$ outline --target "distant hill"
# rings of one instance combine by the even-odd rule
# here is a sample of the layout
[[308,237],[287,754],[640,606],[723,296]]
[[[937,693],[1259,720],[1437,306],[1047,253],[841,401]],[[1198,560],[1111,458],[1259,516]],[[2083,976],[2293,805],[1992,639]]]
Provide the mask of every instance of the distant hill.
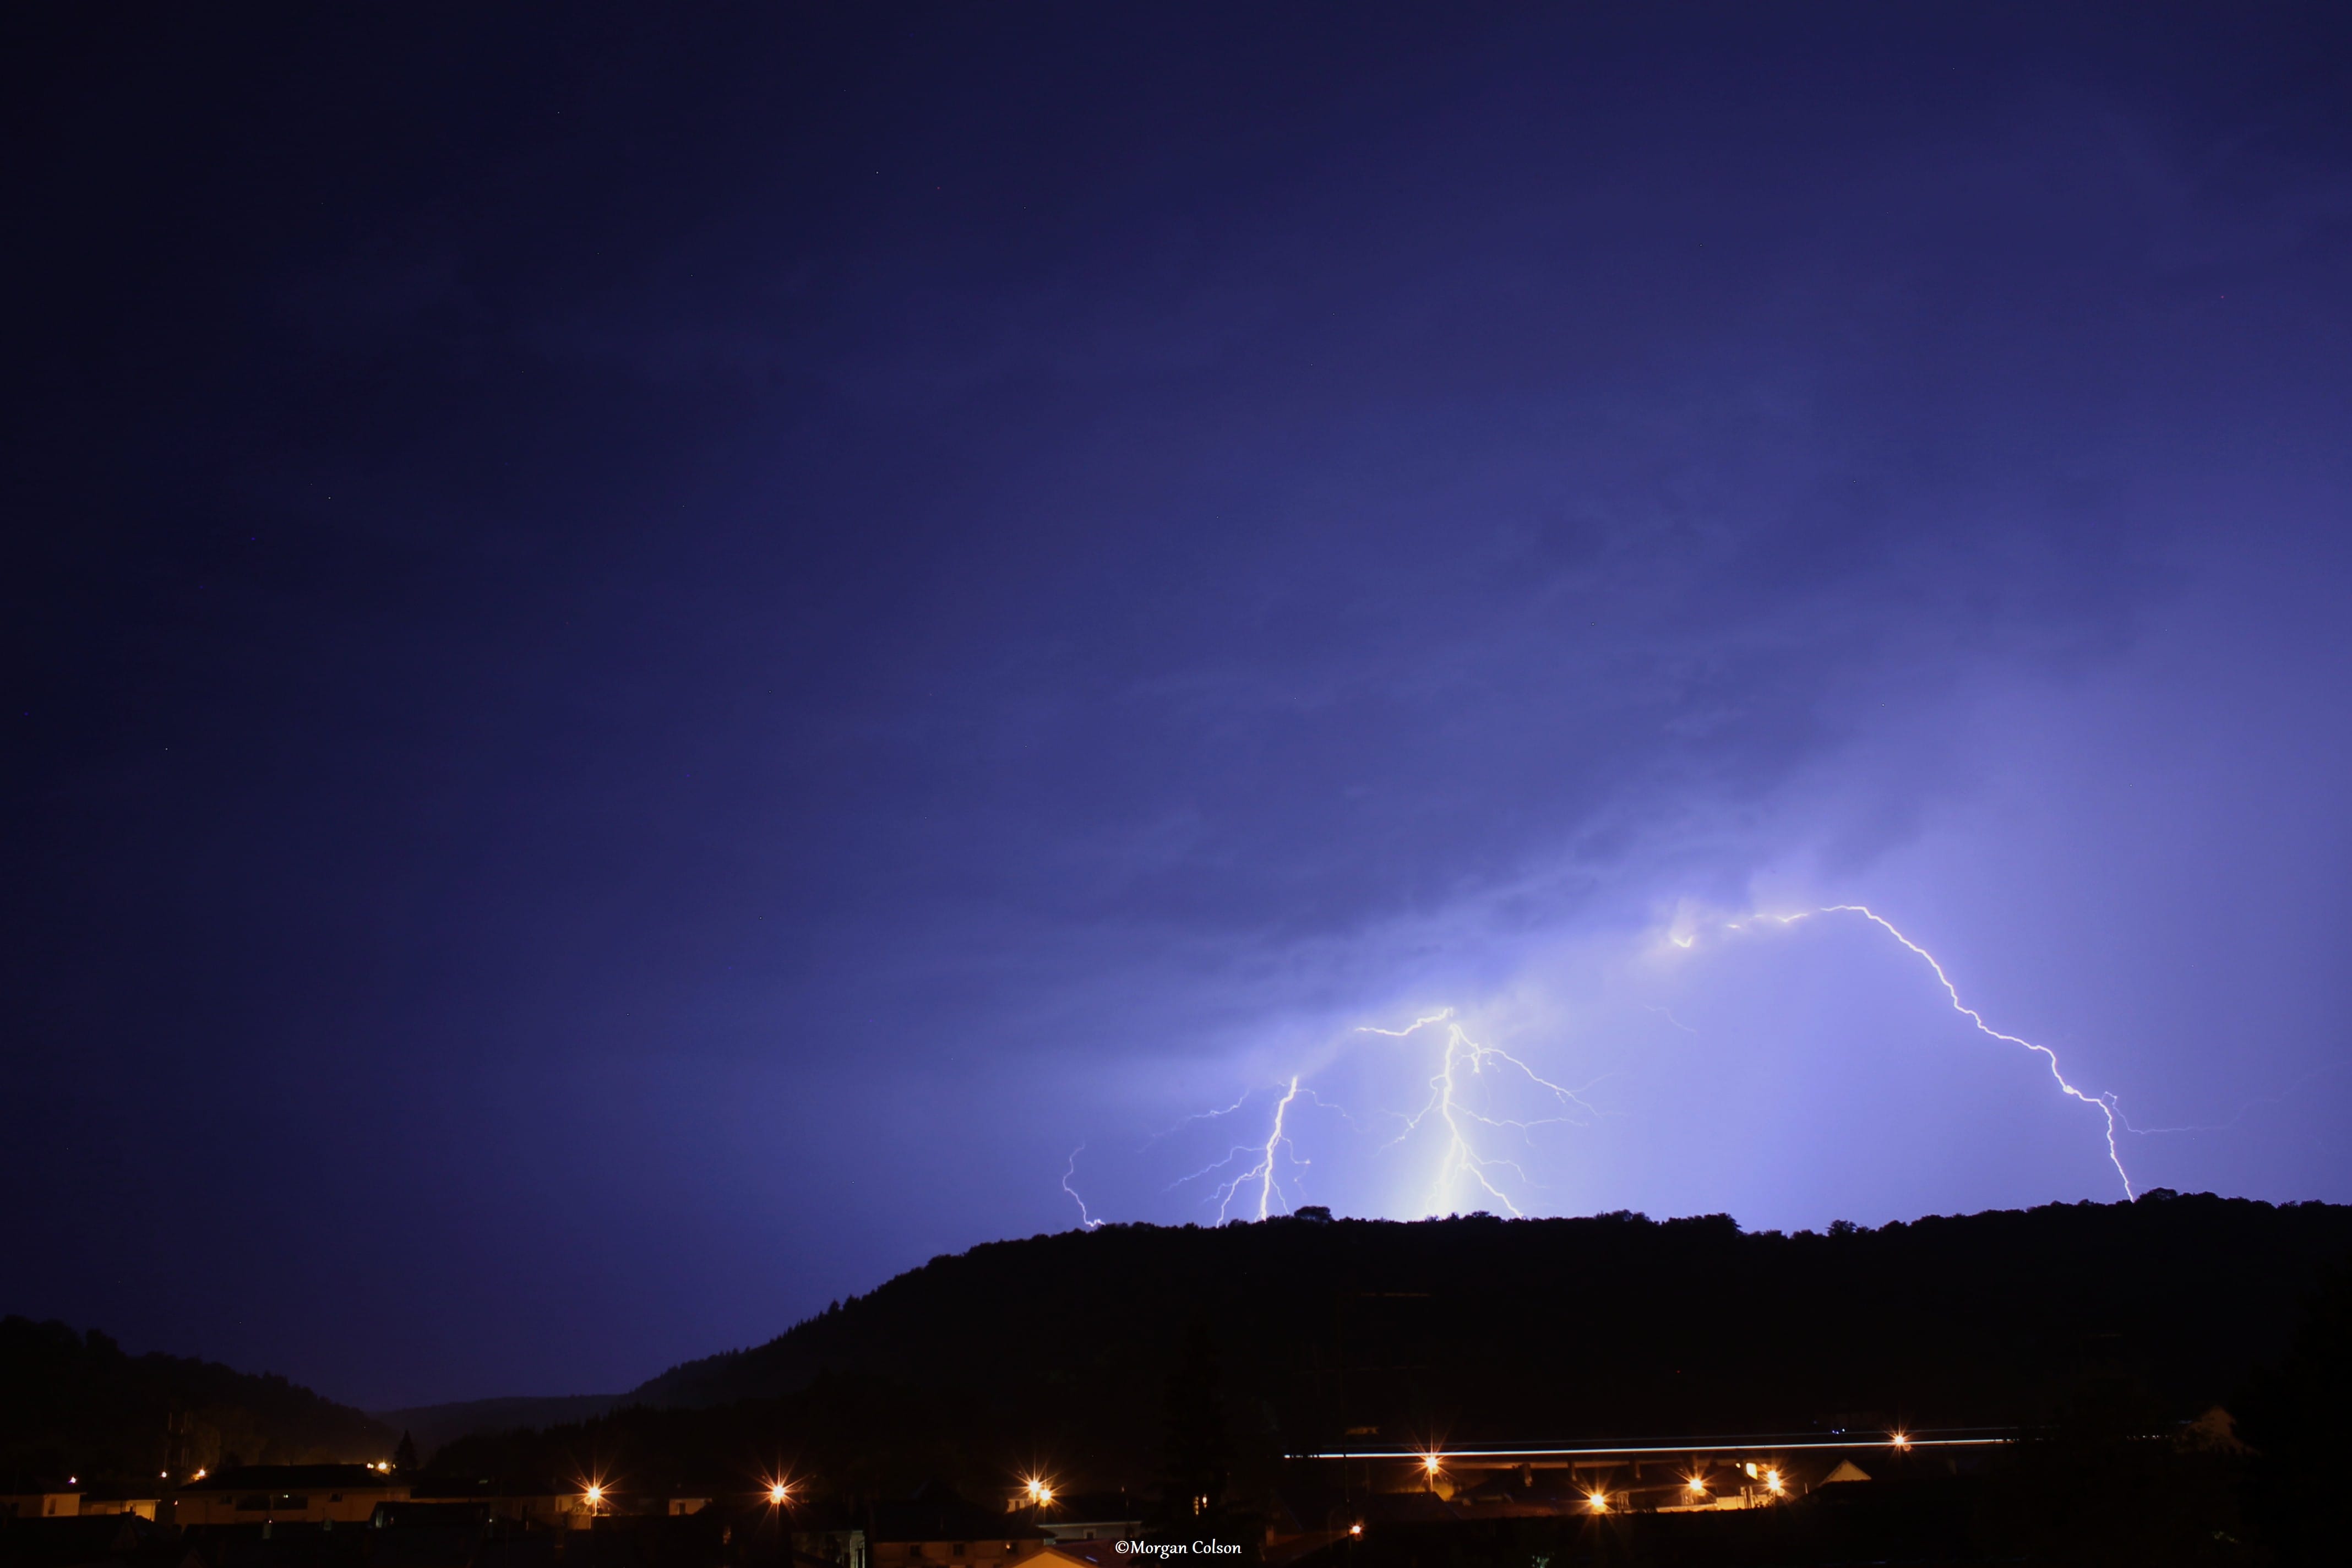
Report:
[[373,1418],[390,1429],[410,1435],[420,1451],[427,1454],[456,1438],[475,1434],[543,1427],[588,1420],[628,1401],[630,1396],[616,1394],[584,1394],[581,1395],[499,1397],[373,1412]]
[[2235,1398],[2255,1368],[2280,1356],[2298,1320],[2299,1300],[2327,1265],[2352,1254],[2352,1208],[2157,1194],[2129,1204],[2063,1205],[1795,1235],[1743,1234],[1727,1215],[1654,1222],[1636,1215],[1527,1221],[1475,1216],[1412,1224],[1288,1218],[1210,1229],[1118,1226],[990,1245],[930,1261],[758,1347],[676,1366],[623,1398],[629,1410],[532,1444],[457,1444],[451,1466],[576,1466],[639,1449],[645,1463],[719,1474],[787,1441],[816,1461],[877,1480],[936,1473],[991,1479],[1036,1457],[1079,1468],[1089,1484],[1144,1484],[1154,1472],[1168,1372],[1189,1323],[1205,1322],[1215,1342],[1236,1458],[1261,1468],[1284,1452],[1397,1443],[1609,1439],[1894,1425],[2005,1425],[2036,1419],[2090,1382],[2129,1384],[2177,1416]]
[[246,1374],[218,1363],[157,1353],[131,1356],[96,1329],[83,1335],[64,1323],[11,1316],[0,1321],[0,1476],[81,1478],[84,1483],[134,1480],[152,1487],[160,1470],[221,1467],[225,1462],[286,1463],[373,1460],[390,1457],[398,1435],[360,1411],[339,1405],[275,1374]]

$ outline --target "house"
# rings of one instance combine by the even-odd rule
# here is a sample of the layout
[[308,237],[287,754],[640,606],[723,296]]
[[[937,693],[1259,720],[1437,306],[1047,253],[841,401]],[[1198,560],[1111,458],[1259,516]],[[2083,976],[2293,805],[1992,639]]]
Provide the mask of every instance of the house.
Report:
[[586,1531],[598,1517],[652,1512],[677,1514],[697,1512],[704,1500],[689,1498],[650,1498],[610,1492],[594,1486],[561,1487],[543,1480],[477,1479],[423,1476],[415,1479],[409,1496],[412,1505],[467,1504],[487,1510],[487,1516],[561,1530]]
[[161,1496],[137,1496],[106,1493],[102,1494],[83,1494],[79,1511],[83,1516],[131,1514],[150,1521],[155,1520],[162,1504]]
[[1147,1511],[1132,1495],[1122,1490],[1104,1493],[1066,1495],[1055,1498],[1050,1506],[1034,1511],[1035,1530],[1055,1544],[1076,1542],[1106,1542],[1140,1538],[1145,1532]]
[[412,1492],[408,1481],[369,1465],[244,1466],[194,1479],[178,1489],[173,1521],[182,1526],[209,1527],[287,1521],[362,1524],[369,1521],[381,1503],[407,1501]]
[[869,1568],[870,1556],[865,1529],[830,1521],[831,1528],[795,1529],[792,1533],[792,1548],[796,1557],[830,1564],[834,1568]]
[[908,1500],[871,1504],[865,1531],[871,1568],[914,1568],[918,1563],[938,1568],[1008,1568],[1046,1545],[1046,1535],[1028,1512],[1010,1513],[975,1504],[936,1480]]
[[81,1494],[78,1491],[63,1489],[41,1489],[0,1494],[0,1518],[32,1519],[77,1517],[80,1511]]
[[1021,1560],[1013,1568],[1130,1568],[1134,1560],[1118,1552],[1117,1542],[1110,1540],[1073,1540],[1046,1545]]

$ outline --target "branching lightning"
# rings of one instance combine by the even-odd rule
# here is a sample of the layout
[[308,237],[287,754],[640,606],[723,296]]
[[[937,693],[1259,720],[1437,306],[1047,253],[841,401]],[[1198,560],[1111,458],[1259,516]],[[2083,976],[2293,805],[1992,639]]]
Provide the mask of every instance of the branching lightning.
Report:
[[[1510,1170],[1528,1182],[1527,1172],[1513,1161],[1483,1157],[1476,1153],[1464,1122],[1527,1131],[1538,1126],[1582,1122],[1598,1111],[1577,1092],[1544,1078],[1509,1052],[1472,1040],[1448,1007],[1395,1031],[1366,1026],[1359,1031],[1402,1039],[1430,1026],[1444,1025],[1446,1032],[1437,1069],[1429,1080],[1430,1097],[1388,1145],[1392,1147],[1414,1131],[1433,1114],[1444,1124],[1448,1137],[1423,1206],[1427,1215],[1444,1212],[1448,1186],[1465,1177],[1518,1217],[1523,1212],[1490,1177],[1489,1171]],[[1566,1114],[1527,1120],[1490,1117],[1464,1101],[1458,1074],[1465,1065],[1473,1076],[1484,1074],[1490,1062],[1502,1062],[1552,1096]]]
[[[1441,1037],[1423,1101],[1413,1112],[1379,1111],[1398,1129],[1380,1148],[1395,1149],[1433,1121],[1443,1130],[1443,1142],[1420,1206],[1424,1216],[1451,1213],[1458,1197],[1481,1195],[1513,1216],[1525,1216],[1511,1190],[1539,1186],[1518,1162],[1482,1149],[1480,1139],[1489,1133],[1515,1134],[1525,1143],[1538,1127],[1586,1124],[1603,1113],[1581,1091],[1550,1079],[1507,1050],[1473,1039],[1449,1006],[1416,1017],[1401,1028],[1361,1026],[1356,1033],[1402,1040],[1428,1032]],[[1336,1112],[1360,1131],[1370,1131],[1344,1109],[1319,1098],[1300,1071],[1282,1079],[1264,1140],[1232,1143],[1224,1156],[1170,1183],[1165,1192],[1210,1182],[1220,1225],[1239,1209],[1261,1221],[1294,1209],[1297,1173],[1309,1163],[1294,1143],[1296,1112],[1301,1101]],[[2208,1130],[2132,1127],[2115,1095],[2084,1091],[2067,1078],[2053,1048],[1996,1028],[1964,1001],[1941,961],[1870,907],[1848,902],[1786,914],[1752,913],[1723,928],[1737,931],[1768,924],[1787,927],[1821,916],[1853,915],[1866,921],[1927,965],[1952,1008],[1981,1035],[2039,1056],[2063,1094],[2102,1115],[2107,1156],[2128,1199],[2137,1193],[2120,1152],[2119,1135]],[[1542,1113],[1518,1117],[1495,1113],[1496,1089],[1473,1086],[1491,1074],[1506,1078],[1523,1100],[1532,1090]],[[1200,1122],[1219,1121],[1240,1113],[1258,1096],[1254,1089],[1224,1106],[1194,1113],[1143,1141],[1147,1147]],[[1088,1230],[1107,1223],[1094,1216],[1073,1183],[1081,1143],[1070,1155],[1061,1182]],[[1662,1005],[1651,1007],[1676,1030],[1698,1034]],[[1691,949],[1697,935],[1685,928],[1668,934],[1676,947]]]
[[[2118,1121],[2125,1131],[2137,1136],[2147,1137],[2183,1134],[2212,1133],[2232,1130],[2241,1124],[2248,1115],[2259,1108],[2284,1103],[2287,1095],[2264,1095],[2246,1101],[2228,1119],[2219,1122],[2172,1126],[2143,1127],[2133,1124],[2118,1099],[2116,1102]],[[2290,1092],[2299,1089],[2316,1074],[2305,1074],[2290,1086]]]
[[[1291,1203],[1279,1184],[1277,1163],[1286,1156],[1299,1166],[1309,1163],[1297,1153],[1286,1128],[1290,1108],[1302,1093],[1300,1077],[1294,1074],[1276,1106],[1271,1129],[1264,1144],[1234,1147],[1223,1159],[1170,1184],[1170,1190],[1229,1169],[1234,1161],[1249,1156],[1254,1163],[1240,1173],[1218,1184],[1215,1194],[1220,1224],[1227,1218],[1234,1198],[1254,1183],[1257,1185],[1256,1218],[1262,1220],[1269,1217],[1278,1201],[1286,1213]],[[1187,1121],[1231,1113],[1242,1101],[1223,1111],[1199,1113]]]
[[[1446,1140],[1431,1179],[1424,1212],[1445,1212],[1450,1189],[1471,1184],[1516,1216],[1524,1212],[1495,1178],[1506,1171],[1529,1185],[1537,1184],[1516,1161],[1480,1153],[1473,1135],[1479,1127],[1526,1133],[1540,1126],[1583,1123],[1598,1112],[1578,1091],[1547,1079],[1508,1051],[1472,1039],[1449,1008],[1421,1016],[1402,1029],[1364,1026],[1357,1032],[1402,1039],[1441,1025],[1444,1031],[1424,1102],[1410,1116],[1390,1111],[1403,1126],[1382,1148],[1394,1148],[1433,1118],[1444,1126]],[[1322,1100],[1296,1074],[1286,1081],[1264,1142],[1234,1145],[1224,1156],[1169,1184],[1168,1191],[1213,1177],[1220,1224],[1254,1191],[1259,1220],[1293,1206],[1281,1181],[1281,1162],[1307,1165],[1292,1142],[1289,1119],[1293,1106],[1302,1099],[1342,1116],[1352,1125],[1361,1126],[1345,1109]],[[1479,1109],[1466,1099],[1465,1078],[1510,1069],[1549,1097],[1561,1113],[1528,1119],[1497,1116]],[[1246,1095],[1234,1105],[1188,1117],[1183,1124],[1229,1115],[1248,1100]]]
[[[2056,1053],[2049,1047],[1993,1028],[1979,1013],[1964,1003],[1942,964],[1931,953],[1867,906],[1843,903],[1790,915],[1761,915],[1749,917],[1788,926],[1819,915],[1847,913],[1861,915],[1927,963],[1945,993],[1952,1008],[1969,1020],[1977,1030],[1990,1037],[2023,1047],[2043,1058],[2054,1081],[2065,1095],[2099,1111],[2104,1119],[2106,1152],[2128,1197],[2136,1196],[2131,1179],[2121,1160],[2117,1145],[2118,1112],[2114,1095],[2089,1095],[2070,1082],[2062,1071]],[[1680,946],[1691,945],[1687,938],[1675,938]],[[1742,923],[1735,921],[1727,929],[1738,930]]]
[[[1239,1181],[1244,1184],[1254,1176],[1261,1182],[1257,1207],[1257,1218],[1263,1220],[1268,1217],[1272,1202],[1276,1193],[1276,1163],[1278,1154],[1286,1152],[1297,1161],[1296,1152],[1290,1148],[1285,1127],[1289,1108],[1299,1094],[1299,1078],[1294,1075],[1283,1098],[1277,1102],[1268,1140],[1260,1152],[1259,1163]],[[1285,1208],[1289,1206],[1286,1197]]]

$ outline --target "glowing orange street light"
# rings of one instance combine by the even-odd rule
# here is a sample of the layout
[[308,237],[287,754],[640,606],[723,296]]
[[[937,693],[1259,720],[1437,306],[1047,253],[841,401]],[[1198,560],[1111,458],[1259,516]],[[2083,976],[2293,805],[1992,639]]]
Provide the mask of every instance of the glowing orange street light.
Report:
[[1597,1513],[1605,1513],[1608,1510],[1608,1498],[1606,1492],[1595,1490],[1588,1494],[1587,1501],[1591,1510]]
[[771,1504],[781,1507],[788,1500],[790,1493],[789,1487],[782,1481],[772,1483],[769,1489],[768,1496]]
[[1360,1537],[1363,1531],[1363,1528],[1360,1522],[1351,1524],[1349,1528],[1349,1534],[1352,1537]]
[[1765,1470],[1763,1477],[1769,1490],[1777,1496],[1783,1494],[1784,1487],[1780,1474],[1777,1468]]
[[1898,1450],[1905,1450],[1908,1448],[1911,1441],[1906,1433],[1898,1431],[1892,1435],[1891,1443],[1893,1447]]
[[584,1489],[583,1499],[592,1512],[597,1511],[604,1499],[604,1489],[599,1484],[592,1483]]
[[1686,1490],[1695,1496],[1704,1494],[1706,1489],[1706,1482],[1701,1475],[1694,1474],[1686,1479]]

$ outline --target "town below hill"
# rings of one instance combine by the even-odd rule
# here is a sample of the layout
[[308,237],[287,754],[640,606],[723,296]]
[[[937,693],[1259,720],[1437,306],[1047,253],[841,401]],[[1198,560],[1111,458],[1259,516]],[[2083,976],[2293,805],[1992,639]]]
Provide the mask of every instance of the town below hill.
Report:
[[[660,1525],[680,1542],[645,1568],[720,1568],[767,1517],[769,1547],[807,1568],[912,1568],[933,1547],[948,1568],[1085,1568],[1086,1542],[1221,1540],[1251,1560],[1408,1568],[1417,1562],[1756,1561],[1767,1531],[1784,1562],[1851,1560],[1853,1552],[1966,1563],[2048,1552],[2090,1519],[2144,1562],[2172,1561],[2170,1542],[2203,1542],[2189,1561],[2294,1560],[2298,1510],[2328,1495],[2326,1427],[2347,1391],[2352,1208],[2150,1193],[2130,1204],[2065,1205],[1790,1235],[1743,1232],[1728,1217],[1358,1222],[1317,1212],[1217,1228],[1116,1226],[984,1246],[914,1269],[758,1347],[677,1367],[614,1402],[584,1397],[540,1422],[527,1401],[472,1407],[490,1426],[382,1458],[396,1431],[279,1381],[116,1351],[101,1338],[12,1319],[0,1339],[9,1385],[40,1391],[0,1415],[18,1512],[65,1467],[97,1475],[87,1502],[154,1519],[123,1530],[264,1531],[420,1526],[428,1504],[475,1532],[541,1532],[549,1543]],[[368,1459],[375,1489],[281,1485],[230,1461]],[[950,1524],[892,1541],[889,1511],[922,1500]],[[305,1568],[219,1554],[208,1568]],[[1101,1499],[1079,1519],[1041,1500]]]
[[677,1366],[630,1393],[621,1403],[678,1409],[773,1399],[826,1401],[839,1386],[893,1387],[940,1402],[939,1437],[984,1431],[1042,1452],[1120,1453],[1195,1328],[1205,1328],[1243,1415],[1235,1440],[1268,1455],[1332,1448],[1355,1431],[1402,1445],[1809,1428],[1859,1419],[1959,1426],[2032,1422],[2087,1376],[2128,1378],[2162,1408],[2184,1415],[2231,1395],[2285,1345],[2303,1294],[2326,1266],[2352,1255],[2352,1209],[2158,1193],[2133,1203],[2072,1205],[1797,1234],[1744,1233],[1727,1215],[1655,1222],[1636,1214],[1512,1221],[1483,1215],[1409,1224],[1299,1215],[1213,1228],[1114,1226],[982,1246],[908,1272],[755,1348]]
[[152,1491],[156,1480],[243,1463],[291,1464],[391,1458],[399,1434],[373,1418],[273,1374],[246,1374],[216,1363],[161,1353],[128,1354],[105,1333],[12,1316],[0,1320],[0,1489],[85,1477],[91,1485]]

